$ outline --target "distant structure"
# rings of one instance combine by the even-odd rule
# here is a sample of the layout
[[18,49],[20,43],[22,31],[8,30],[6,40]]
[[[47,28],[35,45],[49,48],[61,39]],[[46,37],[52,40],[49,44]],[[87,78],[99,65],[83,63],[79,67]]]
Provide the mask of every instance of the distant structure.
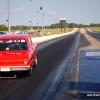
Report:
[[64,28],[64,34],[66,31],[66,26],[67,22],[66,24],[66,18],[60,18],[59,21],[60,19],[61,31],[62,33],[62,28]]

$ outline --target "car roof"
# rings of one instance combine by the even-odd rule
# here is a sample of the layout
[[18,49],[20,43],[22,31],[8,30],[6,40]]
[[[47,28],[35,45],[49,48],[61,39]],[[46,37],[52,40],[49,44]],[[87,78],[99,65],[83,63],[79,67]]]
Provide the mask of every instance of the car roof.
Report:
[[28,36],[29,38],[29,35],[27,34],[10,34],[6,35],[0,35],[0,39],[27,39]]

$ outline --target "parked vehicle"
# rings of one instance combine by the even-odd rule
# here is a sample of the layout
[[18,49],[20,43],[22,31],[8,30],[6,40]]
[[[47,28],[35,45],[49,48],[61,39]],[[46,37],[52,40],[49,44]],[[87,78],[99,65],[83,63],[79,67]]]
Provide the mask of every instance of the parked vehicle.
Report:
[[19,33],[22,34],[29,34],[27,30],[23,30]]
[[28,33],[31,34],[35,34],[37,32],[34,30],[28,30]]
[[0,31],[0,35],[5,35],[7,33],[1,32]]
[[25,75],[32,75],[32,69],[36,67],[37,67],[37,55],[38,51],[37,44],[32,42],[30,36],[27,34],[13,34],[9,35],[4,35],[0,36],[0,70],[1,74],[3,72],[18,71],[16,72],[21,71],[22,71],[22,74]]

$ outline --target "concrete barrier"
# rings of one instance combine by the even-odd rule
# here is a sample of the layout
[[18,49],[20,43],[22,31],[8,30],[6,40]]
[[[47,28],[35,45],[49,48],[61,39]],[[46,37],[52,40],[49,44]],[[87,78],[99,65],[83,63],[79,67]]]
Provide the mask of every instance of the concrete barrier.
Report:
[[70,32],[66,33],[59,34],[46,36],[40,37],[38,37],[32,38],[32,41],[38,43],[38,44],[43,42],[52,40],[58,38],[62,37],[66,35],[72,34],[77,31],[77,28],[74,28],[74,30]]

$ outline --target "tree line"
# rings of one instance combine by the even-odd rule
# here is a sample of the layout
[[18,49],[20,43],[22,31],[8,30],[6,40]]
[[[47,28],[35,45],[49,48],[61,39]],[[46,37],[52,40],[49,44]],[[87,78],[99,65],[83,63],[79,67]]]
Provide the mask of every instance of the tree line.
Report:
[[[80,24],[72,23],[67,23],[63,24],[59,23],[54,23],[56,24],[52,24],[49,26],[44,26],[45,29],[49,29],[58,28],[62,28],[60,27],[64,28],[62,27],[72,28],[76,28],[79,27],[77,28],[91,27],[100,27],[100,23],[92,23],[89,25]],[[32,29],[30,28],[31,26],[20,25],[16,25],[18,26],[11,26],[11,30],[27,30]],[[0,31],[7,31],[8,29],[8,27],[6,25],[2,24],[0,24]],[[38,28],[39,27],[39,29],[43,29],[42,28],[42,26],[36,26],[32,26],[32,28],[34,29],[38,29]]]

